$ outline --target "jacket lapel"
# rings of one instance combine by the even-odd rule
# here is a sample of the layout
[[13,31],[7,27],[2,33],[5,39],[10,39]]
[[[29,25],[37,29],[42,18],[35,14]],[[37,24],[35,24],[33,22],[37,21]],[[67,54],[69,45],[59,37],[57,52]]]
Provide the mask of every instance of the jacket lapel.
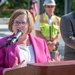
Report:
[[20,60],[18,48],[16,45],[17,44],[15,44],[11,45],[9,48],[8,46],[9,54],[9,66],[12,67],[15,61],[15,57],[19,58],[18,59],[18,63],[20,63]]
[[[33,36],[29,34],[30,40],[33,46],[35,57],[35,62],[38,62],[36,63],[41,62],[42,62],[41,58],[42,60],[41,53],[42,53],[41,50],[42,47],[40,45],[38,41],[41,41],[36,38],[38,37],[33,37]],[[41,44],[42,44],[42,43],[41,42]],[[38,54],[39,54],[39,55],[38,56]]]
[[75,10],[73,13],[73,17],[75,20]]

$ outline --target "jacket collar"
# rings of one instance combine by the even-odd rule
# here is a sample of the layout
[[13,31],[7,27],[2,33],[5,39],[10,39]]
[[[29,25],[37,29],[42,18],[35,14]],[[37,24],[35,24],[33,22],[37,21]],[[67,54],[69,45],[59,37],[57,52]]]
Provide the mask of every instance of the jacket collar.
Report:
[[73,17],[75,18],[75,10],[73,13]]

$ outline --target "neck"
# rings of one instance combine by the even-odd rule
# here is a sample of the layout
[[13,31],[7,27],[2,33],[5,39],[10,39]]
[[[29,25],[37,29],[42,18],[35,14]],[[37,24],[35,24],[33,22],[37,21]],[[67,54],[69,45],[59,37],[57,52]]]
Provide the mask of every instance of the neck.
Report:
[[25,46],[29,46],[30,45],[30,41],[28,35],[24,38],[21,37],[17,43],[18,45]]
[[48,19],[49,17],[50,19],[53,14],[48,13],[50,14],[46,13],[48,15]]

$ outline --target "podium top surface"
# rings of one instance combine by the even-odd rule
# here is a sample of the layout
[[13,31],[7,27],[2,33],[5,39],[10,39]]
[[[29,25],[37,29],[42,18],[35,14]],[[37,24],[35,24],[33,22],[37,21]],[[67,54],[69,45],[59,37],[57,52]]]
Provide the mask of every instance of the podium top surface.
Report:
[[63,61],[53,62],[41,63],[28,64],[28,66],[34,66],[39,67],[39,66],[43,67],[52,66],[58,66],[71,65],[75,65],[75,60],[70,60],[72,61]]
[[15,69],[8,71],[6,71],[4,75],[75,75],[75,60],[73,61],[66,61],[54,62],[40,63],[36,63],[30,64],[29,63],[27,67],[23,67]]

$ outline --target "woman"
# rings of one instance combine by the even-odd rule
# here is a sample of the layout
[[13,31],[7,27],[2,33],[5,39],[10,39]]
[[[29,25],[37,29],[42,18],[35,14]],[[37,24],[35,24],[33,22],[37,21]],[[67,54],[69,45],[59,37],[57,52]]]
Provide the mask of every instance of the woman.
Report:
[[33,18],[29,11],[27,10],[21,9],[19,9],[15,11],[10,18],[8,28],[13,34],[9,36],[5,37],[1,39],[0,40],[0,46],[2,46],[6,43],[9,38],[11,39],[17,32],[18,30],[22,30],[23,31],[23,35],[19,38],[17,42],[12,44],[7,47],[4,47],[0,49],[0,75],[1,75],[7,71],[7,70],[20,67],[23,66],[25,66],[29,63],[38,63],[49,62],[50,60],[50,56],[49,52],[47,48],[46,42],[42,39],[35,37],[34,37],[30,34],[32,31],[34,27],[34,23]]

